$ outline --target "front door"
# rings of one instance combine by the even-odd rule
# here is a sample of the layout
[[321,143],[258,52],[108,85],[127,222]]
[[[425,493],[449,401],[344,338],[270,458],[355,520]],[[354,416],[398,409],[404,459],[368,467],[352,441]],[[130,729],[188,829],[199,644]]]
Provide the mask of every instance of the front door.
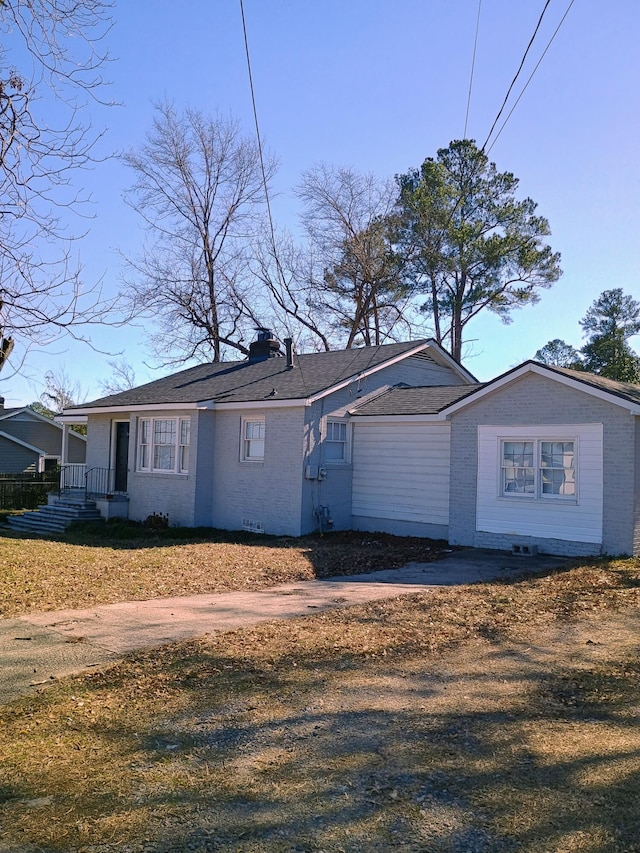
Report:
[[129,444],[129,430],[130,426],[129,422],[116,422],[115,427],[115,458],[114,462],[115,474],[114,488],[116,492],[127,492],[127,487],[128,466]]

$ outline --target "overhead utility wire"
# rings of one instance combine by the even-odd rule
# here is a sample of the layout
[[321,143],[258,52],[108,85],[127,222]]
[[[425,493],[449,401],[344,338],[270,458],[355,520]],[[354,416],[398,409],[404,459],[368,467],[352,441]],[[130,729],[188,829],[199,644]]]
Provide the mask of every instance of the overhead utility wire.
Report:
[[[272,248],[277,270],[282,284],[286,290],[286,284],[283,270],[279,258],[276,243],[274,227],[263,155],[263,150],[259,126],[252,72],[245,17],[243,0],[240,0],[240,7],[244,41],[251,97],[259,156],[269,224]],[[302,369],[298,360],[298,365],[300,369],[300,376],[307,395],[307,388]]]
[[[262,145],[257,112],[254,89],[250,57],[245,18],[243,0],[240,0],[240,5],[245,49],[251,97],[257,141],[262,176],[270,229],[275,256],[275,234],[271,210]],[[276,257],[276,263],[279,265]]]
[[472,58],[468,95],[465,119],[463,139],[467,139],[467,130],[470,107],[473,81],[477,46],[479,27],[482,0],[478,0],[478,8],[475,34]]
[[510,111],[500,128],[497,134],[486,152],[488,154],[497,141],[532,79],[555,38],[557,34],[573,5],[576,0],[571,0],[564,14],[544,50],[537,63]]
[[547,0],[539,18],[533,34],[528,44],[521,61],[518,69],[509,87],[501,107],[493,123],[481,150],[484,150],[504,110],[511,92],[518,78],[540,27],[543,19],[551,0]]

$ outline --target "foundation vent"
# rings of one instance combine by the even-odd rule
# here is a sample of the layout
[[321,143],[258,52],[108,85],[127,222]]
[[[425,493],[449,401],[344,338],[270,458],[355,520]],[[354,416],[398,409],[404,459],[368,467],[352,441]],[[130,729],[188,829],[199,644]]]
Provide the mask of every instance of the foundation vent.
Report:
[[519,556],[535,556],[538,551],[537,545],[532,545],[512,544],[512,554]]
[[242,518],[242,530],[249,532],[263,534],[265,533],[264,522],[246,518]]

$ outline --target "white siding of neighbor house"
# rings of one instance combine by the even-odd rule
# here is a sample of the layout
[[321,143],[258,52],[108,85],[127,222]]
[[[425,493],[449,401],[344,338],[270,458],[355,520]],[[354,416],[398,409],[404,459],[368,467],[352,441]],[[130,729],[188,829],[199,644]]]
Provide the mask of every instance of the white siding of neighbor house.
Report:
[[450,423],[368,423],[356,419],[353,446],[353,481],[352,512],[355,526],[395,533],[415,533],[446,538],[449,518]]
[[[603,424],[558,424],[551,426],[503,426],[483,425],[478,427],[478,465],[476,530],[484,532],[602,544],[603,510],[602,484],[603,480]],[[526,440],[539,439],[575,441],[578,501],[551,498],[507,497],[501,496],[501,469],[500,444],[501,440]]]

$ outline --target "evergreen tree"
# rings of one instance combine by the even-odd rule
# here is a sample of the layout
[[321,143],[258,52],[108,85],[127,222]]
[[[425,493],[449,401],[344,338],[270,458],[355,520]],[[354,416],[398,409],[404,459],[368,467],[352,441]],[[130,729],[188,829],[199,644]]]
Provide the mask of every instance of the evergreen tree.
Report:
[[640,382],[640,359],[628,343],[628,338],[640,332],[640,303],[624,293],[620,287],[603,292],[594,302],[580,323],[585,333],[590,333],[591,337],[582,349],[585,370],[619,381]]

